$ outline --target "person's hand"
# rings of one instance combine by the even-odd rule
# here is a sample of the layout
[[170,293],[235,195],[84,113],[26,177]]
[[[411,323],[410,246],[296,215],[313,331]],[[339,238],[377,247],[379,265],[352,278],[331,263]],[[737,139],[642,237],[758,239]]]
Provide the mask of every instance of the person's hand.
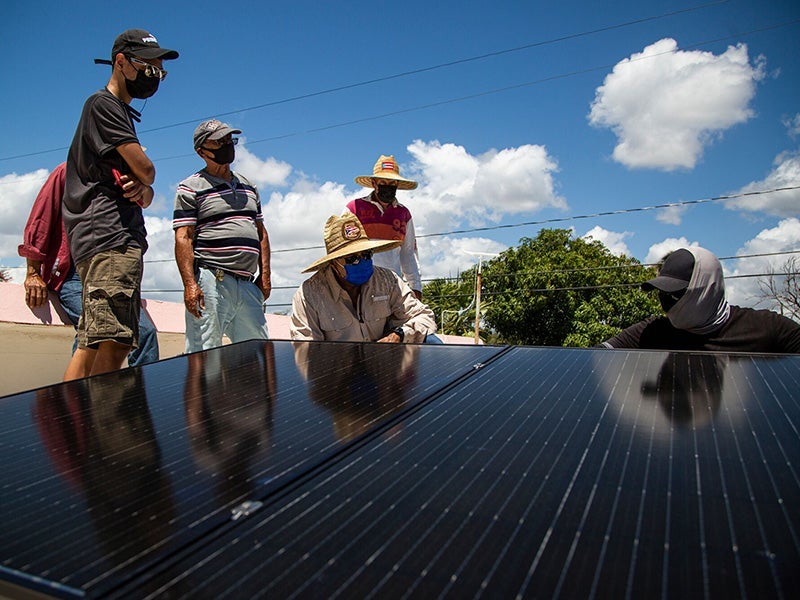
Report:
[[271,291],[271,277],[270,273],[264,273],[260,273],[256,282],[263,295],[265,301],[270,297]]
[[184,292],[184,303],[187,310],[196,318],[201,318],[201,311],[205,309],[204,302],[204,295],[200,287],[197,283],[193,283],[185,287]]
[[120,182],[123,192],[123,196],[131,201],[136,203],[143,208],[147,208],[152,202],[154,194],[152,187],[142,184],[136,177],[131,174],[125,174],[120,177]]
[[400,336],[396,332],[392,332],[380,339],[376,341],[379,343],[399,343],[402,341]]
[[24,283],[25,295],[25,302],[29,308],[36,308],[42,306],[46,301],[48,294],[48,290],[46,285],[39,273],[29,272],[26,276]]

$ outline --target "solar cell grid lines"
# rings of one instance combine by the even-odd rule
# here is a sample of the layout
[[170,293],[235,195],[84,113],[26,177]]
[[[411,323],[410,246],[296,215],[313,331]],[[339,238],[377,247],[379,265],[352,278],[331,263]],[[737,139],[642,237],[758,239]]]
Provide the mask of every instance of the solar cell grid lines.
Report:
[[[796,470],[800,457],[800,357],[530,348],[269,342],[249,342],[82,382],[104,391],[77,404],[61,385],[0,400],[3,463],[3,520],[1,577],[56,595],[100,597],[494,597],[791,596],[800,579],[800,479]],[[59,446],[53,433],[70,422],[72,439]],[[71,552],[40,554],[53,537]],[[249,499],[251,511],[233,522],[230,511]],[[34,575],[53,585],[30,582]]]

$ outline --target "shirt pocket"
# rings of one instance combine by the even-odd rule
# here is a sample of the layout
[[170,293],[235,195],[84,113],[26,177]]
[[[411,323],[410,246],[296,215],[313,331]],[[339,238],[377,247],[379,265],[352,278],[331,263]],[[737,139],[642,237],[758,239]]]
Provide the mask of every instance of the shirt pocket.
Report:
[[342,311],[325,315],[321,315],[319,326],[325,335],[325,339],[331,341],[335,341],[349,338],[348,334],[354,327],[358,329],[358,323],[354,316],[347,311]]
[[364,301],[363,308],[363,318],[365,322],[372,323],[376,323],[382,326],[392,315],[389,295],[375,295]]

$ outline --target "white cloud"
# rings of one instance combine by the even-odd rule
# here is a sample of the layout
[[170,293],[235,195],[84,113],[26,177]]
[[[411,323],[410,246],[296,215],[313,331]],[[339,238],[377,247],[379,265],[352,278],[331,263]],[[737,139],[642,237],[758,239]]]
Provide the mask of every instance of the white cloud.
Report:
[[[402,173],[417,180],[420,184],[417,190],[399,192],[399,199],[410,208],[418,235],[488,225],[499,222],[505,215],[526,214],[549,208],[566,209],[566,202],[556,191],[557,164],[543,146],[526,145],[472,155],[463,146],[418,140],[407,146],[413,160],[401,165]],[[351,183],[317,182],[293,170],[292,166],[275,158],[262,159],[242,146],[238,146],[235,168],[259,186],[265,222],[271,241],[273,284],[274,290],[269,304],[276,310],[275,304],[288,304],[298,284],[309,276],[300,271],[323,254],[323,226],[329,215],[342,214],[348,201],[369,194],[368,190]],[[145,258],[144,296],[182,303],[182,286],[174,259],[174,236],[170,217],[146,216],[149,248]],[[461,250],[498,253],[506,249],[505,245],[487,238],[467,238],[450,235],[417,239],[422,279],[453,276],[476,263],[477,259]],[[33,198],[47,175],[45,170],[20,177],[30,180],[21,200],[19,186],[0,184],[0,205],[8,211],[19,203],[13,218],[6,211],[7,248],[0,252],[0,265],[17,265],[16,247]],[[171,214],[172,199],[159,197],[154,201],[164,205],[163,212],[150,210],[146,215]],[[4,187],[14,188],[13,198],[2,191]],[[157,292],[152,290],[181,290],[177,292]]]
[[663,223],[676,226],[681,224],[683,216],[689,208],[685,205],[673,206],[658,210],[656,214],[656,220]]
[[704,148],[723,131],[752,117],[754,112],[748,106],[755,94],[757,81],[764,77],[765,66],[762,57],[750,64],[746,44],[731,45],[721,56],[708,52],[678,50],[676,41],[667,37],[619,62],[597,90],[589,116],[592,126],[611,128],[619,139],[613,153],[614,160],[630,168],[655,168],[669,171],[680,168],[693,168],[702,155]]
[[788,134],[791,138],[795,138],[800,135],[800,112],[792,117],[787,117],[782,121],[784,125],[787,129]]
[[696,242],[690,242],[684,237],[678,238],[668,238],[658,243],[651,245],[643,263],[648,264],[655,264],[659,262],[669,253],[679,248],[696,247],[701,246]]
[[456,277],[462,272],[478,264],[479,258],[475,253],[480,253],[484,255],[482,259],[484,263],[493,258],[490,254],[499,254],[509,247],[496,241],[486,238],[455,238],[448,236],[424,238],[424,254],[420,257],[423,261],[425,279]]
[[[794,189],[748,196],[731,200],[725,203],[726,208],[754,212],[759,212],[782,217],[789,217],[798,214],[800,205],[800,189]],[[740,189],[737,193],[745,193],[783,188],[800,186],[800,152],[786,152],[777,156],[773,162],[774,168],[763,180],[752,182]]]
[[287,163],[276,159],[272,157],[262,160],[247,149],[242,138],[236,149],[236,158],[233,167],[236,171],[242,173],[254,184],[261,189],[268,186],[275,187],[283,187],[287,185],[287,180],[292,171],[292,167]]
[[401,201],[411,208],[417,232],[436,232],[445,231],[460,222],[475,226],[498,221],[505,215],[534,212],[547,208],[567,209],[566,200],[557,194],[554,176],[558,169],[556,160],[549,155],[544,146],[528,145],[500,150],[492,150],[479,155],[470,155],[463,146],[435,141],[427,142],[416,140],[407,149],[414,159],[407,171],[420,182],[417,190],[402,193]]
[[21,174],[11,173],[0,178],[0,258],[0,264],[5,265],[18,264],[22,259],[18,258],[17,247],[22,241],[21,233],[24,229],[31,208],[34,200],[49,173],[47,169],[39,169],[33,172]]
[[602,242],[613,254],[631,256],[630,251],[624,241],[627,238],[633,235],[632,232],[616,232],[605,229],[599,226],[595,226],[581,237],[584,239],[591,239]]
[[[775,227],[763,230],[754,238],[746,242],[737,252],[737,256],[772,253],[800,249],[800,219],[795,217],[781,220]],[[774,272],[779,273],[783,264],[792,256],[798,255],[780,254],[775,256],[765,256],[738,259],[733,266],[726,265],[726,275],[742,275]],[[744,306],[756,306],[760,305],[769,306],[762,301],[760,295],[759,278],[730,279],[726,281],[727,299],[733,304]]]

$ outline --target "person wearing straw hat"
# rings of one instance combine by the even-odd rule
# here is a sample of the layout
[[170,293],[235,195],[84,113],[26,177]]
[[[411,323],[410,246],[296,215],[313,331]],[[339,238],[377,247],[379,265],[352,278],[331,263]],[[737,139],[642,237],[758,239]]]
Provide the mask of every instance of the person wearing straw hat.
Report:
[[418,299],[422,300],[422,285],[419,272],[415,233],[411,214],[408,208],[398,202],[396,195],[397,190],[416,190],[417,182],[401,177],[398,165],[393,155],[381,155],[374,166],[372,175],[357,176],[354,181],[365,188],[372,188],[372,194],[353,200],[347,204],[346,208],[360,219],[370,239],[396,240],[402,242],[398,247],[383,253],[375,259],[375,265],[390,269],[404,277]]
[[373,265],[373,254],[386,252],[401,245],[399,240],[373,240],[368,237],[362,224],[352,213],[329,217],[324,228],[326,254],[302,271],[316,273],[302,283],[293,297],[290,331],[292,340],[326,341],[375,341],[387,343],[423,343],[428,335],[435,338],[436,326],[433,313],[429,307],[416,298],[408,284],[391,270]]

